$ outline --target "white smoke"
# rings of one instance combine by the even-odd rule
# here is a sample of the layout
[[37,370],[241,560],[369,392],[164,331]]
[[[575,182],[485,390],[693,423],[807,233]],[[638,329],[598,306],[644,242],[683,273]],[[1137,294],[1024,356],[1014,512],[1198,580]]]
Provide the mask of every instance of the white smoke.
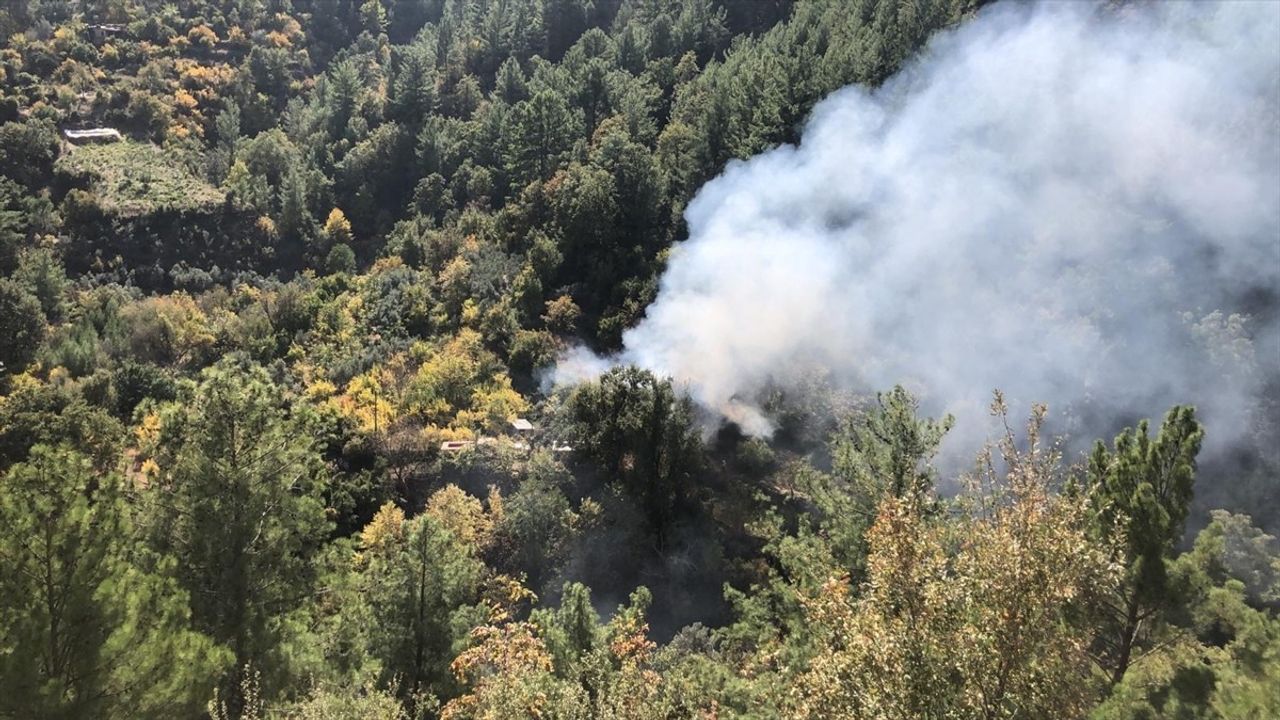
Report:
[[[610,363],[632,363],[675,378],[701,403],[757,434],[768,434],[771,422],[752,404],[767,385],[786,385],[819,367],[850,388],[873,390],[903,383],[923,394],[927,404],[979,425],[993,388],[1003,388],[1016,408],[1036,400],[1084,414],[1155,416],[1176,402],[1197,402],[1210,423],[1210,439],[1228,437],[1256,398],[1258,377],[1275,369],[1276,291],[1280,268],[1280,4],[1271,2],[1144,6],[1119,10],[1075,3],[995,7],[931,44],[917,63],[876,92],[848,86],[815,107],[798,147],[784,146],[730,167],[700,190],[686,211],[690,238],[673,251],[657,297],[640,323],[625,334],[622,354],[604,361],[578,349],[557,368],[560,381],[596,374]],[[1252,303],[1267,311],[1251,319],[1229,316]]]

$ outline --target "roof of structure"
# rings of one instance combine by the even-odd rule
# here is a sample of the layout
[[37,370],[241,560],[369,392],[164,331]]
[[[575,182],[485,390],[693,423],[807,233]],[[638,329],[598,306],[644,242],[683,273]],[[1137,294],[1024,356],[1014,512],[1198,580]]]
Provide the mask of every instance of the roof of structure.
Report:
[[73,140],[80,139],[103,139],[107,138],[118,139],[122,138],[121,133],[117,130],[113,128],[93,128],[80,130],[68,129],[63,131],[66,137]]

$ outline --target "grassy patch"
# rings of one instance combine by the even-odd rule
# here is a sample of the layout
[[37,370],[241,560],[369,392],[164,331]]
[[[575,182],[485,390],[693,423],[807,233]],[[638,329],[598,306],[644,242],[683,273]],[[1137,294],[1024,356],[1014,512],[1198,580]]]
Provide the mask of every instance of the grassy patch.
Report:
[[58,160],[58,170],[74,178],[87,179],[91,190],[104,210],[126,216],[141,215],[160,210],[193,210],[210,208],[224,202],[225,193],[189,172],[182,164],[154,145],[131,142],[120,142],[111,144],[74,147]]

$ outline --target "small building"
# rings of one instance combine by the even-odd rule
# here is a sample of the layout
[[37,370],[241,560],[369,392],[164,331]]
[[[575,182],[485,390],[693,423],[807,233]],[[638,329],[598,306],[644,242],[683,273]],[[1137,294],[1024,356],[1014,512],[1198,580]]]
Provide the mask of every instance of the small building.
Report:
[[123,137],[119,131],[113,128],[93,128],[79,130],[67,129],[63,131],[64,136],[69,143],[77,145],[100,143],[109,143],[122,141]]
[[476,443],[470,440],[451,440],[442,442],[440,448],[441,452],[457,452],[474,446]]
[[510,422],[512,427],[517,433],[523,433],[531,431],[534,429],[533,424],[528,420],[524,418],[517,418]]
[[125,25],[119,24],[91,24],[86,27],[86,31],[91,42],[95,44],[100,44],[105,42],[113,37],[123,34],[126,29]]

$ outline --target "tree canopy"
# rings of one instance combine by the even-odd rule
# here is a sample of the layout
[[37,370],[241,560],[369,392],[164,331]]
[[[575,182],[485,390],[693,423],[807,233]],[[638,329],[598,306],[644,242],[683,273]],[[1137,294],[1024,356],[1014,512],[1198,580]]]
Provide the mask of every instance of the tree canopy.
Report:
[[[792,718],[1267,718],[1280,716],[1280,499],[1269,427],[1249,428],[1257,447],[1214,447],[1194,407],[1173,406],[1158,427],[1137,418],[1166,408],[1135,406],[1133,418],[1086,418],[1061,438],[1038,406],[1023,429],[996,395],[997,436],[988,444],[911,385],[851,391],[815,376],[807,389],[768,389],[756,400],[777,422],[770,435],[715,418],[678,380],[618,361],[624,334],[642,318],[687,230],[684,212],[697,192],[733,162],[796,140],[815,103],[845,85],[881,86],[941,32],[979,12],[980,0],[11,0],[0,8],[0,719],[177,718],[328,720]],[[567,387],[550,366],[579,347],[611,359]],[[1248,302],[1271,313],[1271,299],[1241,288]],[[110,131],[90,143],[65,130]],[[1274,416],[1274,393],[1259,400],[1260,415]]]

